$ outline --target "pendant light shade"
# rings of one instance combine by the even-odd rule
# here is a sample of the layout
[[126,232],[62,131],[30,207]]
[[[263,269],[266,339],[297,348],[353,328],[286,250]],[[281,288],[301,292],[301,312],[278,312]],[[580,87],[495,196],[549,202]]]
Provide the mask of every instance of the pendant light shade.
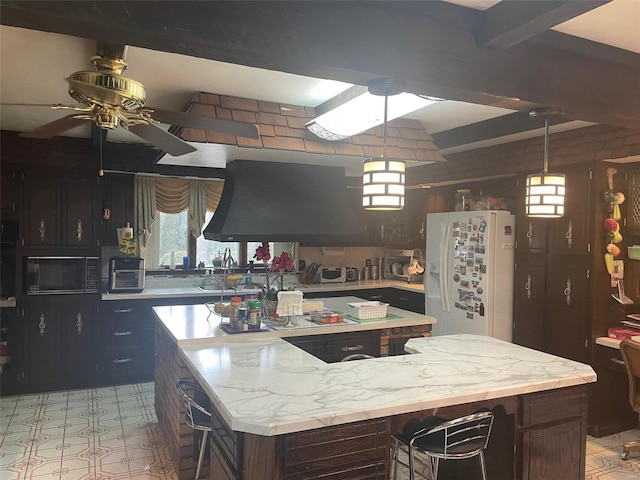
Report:
[[564,216],[565,192],[565,175],[561,174],[551,174],[547,173],[548,167],[548,122],[545,118],[544,167],[542,172],[537,174],[528,175],[526,179],[525,210],[526,215],[530,217],[541,218],[556,218]]
[[396,95],[402,92],[402,85],[390,79],[376,79],[369,84],[369,92],[373,95],[384,96],[383,148],[382,157],[368,159],[364,161],[363,184],[363,209],[368,210],[402,210],[404,206],[405,186],[405,162],[401,160],[390,159],[386,158],[388,95]]
[[378,159],[367,159],[364,163],[363,186],[363,207],[368,210],[402,210],[404,207],[405,183],[405,161],[391,160],[383,158]]

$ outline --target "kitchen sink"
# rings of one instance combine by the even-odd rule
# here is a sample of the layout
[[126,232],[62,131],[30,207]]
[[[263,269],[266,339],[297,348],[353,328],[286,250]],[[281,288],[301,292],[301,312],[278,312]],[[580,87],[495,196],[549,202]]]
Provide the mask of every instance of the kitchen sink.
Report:
[[222,286],[218,285],[210,284],[212,285],[194,285],[196,288],[203,292],[220,291]]

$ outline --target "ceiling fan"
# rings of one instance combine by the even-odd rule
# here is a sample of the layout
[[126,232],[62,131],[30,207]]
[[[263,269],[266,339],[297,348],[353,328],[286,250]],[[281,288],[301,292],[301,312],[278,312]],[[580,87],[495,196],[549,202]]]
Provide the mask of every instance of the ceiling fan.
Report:
[[90,59],[96,71],[79,71],[71,74],[66,80],[69,85],[69,95],[83,105],[78,106],[58,104],[47,105],[54,109],[73,110],[75,113],[46,124],[21,135],[30,138],[50,138],[91,121],[102,129],[113,130],[120,125],[139,137],[173,156],[178,156],[193,152],[196,148],[172,134],[158,127],[157,123],[161,123],[218,132],[249,138],[259,138],[258,126],[248,123],[206,117],[195,114],[166,110],[145,105],[146,94],[144,86],[137,81],[124,77],[121,73],[128,67],[123,58],[127,47],[123,47],[118,55],[99,52]]

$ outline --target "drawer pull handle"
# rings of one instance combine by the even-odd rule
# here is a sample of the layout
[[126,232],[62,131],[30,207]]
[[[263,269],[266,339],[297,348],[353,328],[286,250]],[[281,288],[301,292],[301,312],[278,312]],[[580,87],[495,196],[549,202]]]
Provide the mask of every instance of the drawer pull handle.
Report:
[[359,351],[365,348],[363,345],[359,344],[358,345],[350,346],[345,346],[340,349],[345,352]]
[[123,359],[115,359],[111,362],[115,364],[127,363],[133,361],[133,359],[129,358],[125,358]]
[[131,308],[127,308],[129,309],[116,309],[115,308],[114,313],[129,313],[133,312],[133,309]]
[[370,300],[380,300],[382,299],[382,295],[372,295],[368,298],[370,298]]
[[409,301],[410,300],[406,297],[398,297],[398,299],[405,302]]
[[621,365],[625,365],[625,362],[622,360],[618,359],[614,357],[610,358],[610,359],[613,363]]
[[126,331],[122,332],[116,331],[117,332],[113,332],[113,336],[126,336],[131,335],[134,333],[131,331]]

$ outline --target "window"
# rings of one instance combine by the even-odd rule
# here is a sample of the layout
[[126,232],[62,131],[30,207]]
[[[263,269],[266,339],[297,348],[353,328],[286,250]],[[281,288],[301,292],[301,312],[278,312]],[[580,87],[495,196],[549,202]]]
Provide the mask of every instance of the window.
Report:
[[[206,266],[213,266],[213,259],[222,259],[226,248],[230,248],[231,255],[236,262],[241,263],[240,252],[240,244],[235,242],[220,242],[206,239],[201,234],[196,240],[196,254],[195,252],[196,265],[203,261]],[[213,212],[207,210],[205,217],[204,230],[211,220],[213,216]]]
[[[147,270],[170,267],[172,256],[177,268],[181,268],[183,256],[189,256],[191,265],[196,266],[203,263],[207,267],[212,267],[215,258],[221,260],[228,249],[231,256],[238,266],[243,267],[253,260],[253,255],[261,242],[240,243],[236,242],[220,242],[207,240],[201,235],[196,239],[189,233],[201,226],[189,218],[189,211],[204,212],[205,220],[202,229],[206,228],[213,216],[213,212],[218,204],[222,190],[221,181],[196,181],[178,178],[151,178],[143,176],[136,176],[134,191],[136,219],[140,229],[149,232],[142,237],[141,250]],[[283,242],[285,243],[270,243],[272,257],[286,251],[293,257],[296,266],[298,249],[298,243]],[[196,213],[195,218],[201,218],[202,213]]]

